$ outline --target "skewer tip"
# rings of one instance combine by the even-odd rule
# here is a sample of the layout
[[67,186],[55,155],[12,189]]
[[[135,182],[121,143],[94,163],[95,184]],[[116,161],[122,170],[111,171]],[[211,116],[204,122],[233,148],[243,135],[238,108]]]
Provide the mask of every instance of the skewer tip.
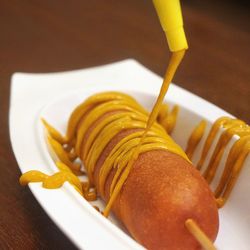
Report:
[[216,248],[213,243],[208,237],[202,230],[194,220],[190,218],[185,221],[185,225],[187,229],[194,237],[200,244],[205,250],[216,250]]

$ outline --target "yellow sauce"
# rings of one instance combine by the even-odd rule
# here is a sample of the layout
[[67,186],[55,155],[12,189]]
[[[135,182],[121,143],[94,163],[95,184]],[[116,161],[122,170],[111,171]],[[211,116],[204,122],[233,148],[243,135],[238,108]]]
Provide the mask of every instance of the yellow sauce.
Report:
[[[125,182],[134,163],[138,157],[142,148],[143,144],[148,132],[149,132],[156,120],[160,110],[165,96],[176,71],[183,58],[185,54],[185,50],[181,50],[176,52],[173,52],[165,75],[163,83],[161,87],[160,92],[152,111],[149,116],[146,126],[145,131],[144,131],[138,144],[132,154],[127,164],[125,169],[121,175],[111,195],[107,205],[104,211],[104,216],[108,215],[110,210],[124,183]],[[183,156],[182,150],[176,147],[177,145],[175,144],[174,148],[169,151],[175,152]],[[176,148],[178,150],[175,150],[175,146]]]
[[[217,201],[218,207],[222,207],[226,203],[239,175],[242,168],[245,160],[250,151],[250,127],[242,121],[238,119],[234,119],[227,117],[221,117],[214,123],[207,137],[204,145],[202,151],[200,159],[197,165],[197,169],[201,169],[204,163],[212,144],[220,129],[224,129],[212,154],[212,156],[207,166],[206,167],[203,175],[209,184],[212,182],[216,174],[218,167],[227,145],[233,136],[237,135],[239,138],[230,149],[224,169],[222,175],[216,188],[214,194]],[[196,147],[198,143],[202,137],[205,131],[204,124],[203,126],[202,121],[194,130],[190,137],[188,142],[188,146],[186,150],[187,155],[191,158]]]
[[65,169],[62,170],[50,176],[36,170],[32,170],[25,173],[21,176],[19,181],[21,185],[26,185],[30,182],[42,182],[43,187],[49,189],[53,189],[61,187],[63,183],[67,181],[74,186],[75,189],[81,194],[82,194],[82,187],[81,183],[77,177],[65,166]]
[[191,160],[193,156],[195,150],[199,143],[202,138],[206,128],[206,123],[203,119],[196,127],[192,133],[189,139],[188,139],[186,151],[185,151],[189,159]]
[[174,106],[170,113],[168,111],[169,109],[167,104],[162,104],[159,111],[157,118],[157,120],[164,128],[167,132],[169,134],[171,134],[176,124],[177,118],[179,111],[179,106]]
[[[107,92],[94,95],[90,97],[76,108],[72,113],[69,120],[66,135],[63,136],[44,119],[43,123],[48,133],[47,141],[49,146],[59,160],[58,167],[59,172],[49,176],[38,171],[30,171],[21,176],[20,183],[24,185],[30,182],[42,182],[44,188],[58,188],[66,181],[70,182],[87,200],[95,200],[96,192],[89,189],[94,186],[93,177],[96,163],[104,149],[113,137],[123,130],[130,129],[137,129],[135,133],[130,134],[117,143],[105,160],[99,171],[98,182],[96,186],[101,196],[104,197],[104,189],[107,178],[112,168],[116,171],[110,187],[109,199],[103,214],[107,217],[111,208],[140,153],[152,150],[167,150],[179,155],[189,161],[187,155],[191,158],[204,133],[207,124],[203,120],[194,130],[188,141],[186,154],[169,136],[175,125],[179,108],[175,106],[170,113],[167,105],[162,103],[174,75],[186,51],[173,52],[157,101],[150,114],[131,97],[125,94],[116,92]],[[249,126],[240,120],[223,117],[215,122],[206,140],[197,168],[200,169],[204,162],[215,136],[222,126],[225,130],[218,143],[208,166],[204,173],[205,179],[210,183],[213,179],[226,145],[235,133],[242,138],[234,146],[230,152],[224,172],[215,193],[219,206],[223,205],[228,197],[234,185],[244,161],[249,151]],[[84,165],[89,181],[84,183],[80,182],[76,175],[82,175],[81,165],[75,161],[78,157]],[[97,123],[88,135],[88,140],[84,141],[85,136],[88,131],[89,127],[108,112],[114,112]]]
[[56,189],[61,187],[66,181],[70,183],[76,190],[76,191],[86,199],[90,201],[96,200],[96,193],[95,189],[90,191],[88,182],[81,182],[79,179],[72,171],[68,166],[61,162],[56,162],[59,171],[54,174],[50,176],[36,170],[32,170],[25,173],[20,177],[19,182],[22,186],[26,185],[31,182],[42,182],[42,186],[45,188],[50,189]]
[[[89,189],[93,184],[93,175],[96,162],[106,146],[113,137],[123,130],[130,129],[135,129],[139,130],[123,138],[113,149],[101,167],[97,185],[101,195],[104,196],[104,189],[107,177],[112,169],[116,168],[116,173],[112,181],[110,189],[110,198],[103,213],[106,217],[129,174],[129,173],[140,153],[146,152],[152,150],[167,150],[177,154],[188,160],[187,156],[183,151],[169,136],[166,131],[171,132],[176,122],[178,112],[178,108],[176,105],[168,115],[168,109],[166,105],[162,106],[162,102],[172,80],[176,70],[184,55],[185,51],[184,50],[173,53],[158,97],[155,105],[149,116],[145,109],[140,106],[135,100],[128,95],[116,92],[109,92],[94,95],[78,106],[71,114],[68,124],[66,136],[63,136],[45,120],[42,121],[48,132],[48,145],[67,169],[59,168],[59,172],[51,176],[49,176],[37,171],[31,171],[22,175],[19,182],[23,185],[29,182],[38,181],[42,182],[44,188],[57,188],[62,185],[65,181],[69,182],[82,193],[80,185],[73,176],[81,174],[80,164],[73,161],[79,157],[84,164],[89,180],[89,185],[85,190],[89,195]],[[83,140],[89,127],[99,118],[109,112],[115,112],[114,114],[106,117],[97,124],[91,132],[87,141],[83,144]],[[156,122],[157,117],[161,125]]]

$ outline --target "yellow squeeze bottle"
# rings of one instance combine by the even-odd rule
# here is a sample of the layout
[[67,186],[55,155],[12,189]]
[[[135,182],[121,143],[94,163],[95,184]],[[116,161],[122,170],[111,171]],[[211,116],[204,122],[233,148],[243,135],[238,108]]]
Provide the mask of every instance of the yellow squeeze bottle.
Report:
[[154,5],[158,15],[162,27],[166,35],[168,43],[169,49],[173,52],[187,49],[188,47],[187,41],[185,35],[183,24],[181,9],[180,2],[179,0],[153,0]]

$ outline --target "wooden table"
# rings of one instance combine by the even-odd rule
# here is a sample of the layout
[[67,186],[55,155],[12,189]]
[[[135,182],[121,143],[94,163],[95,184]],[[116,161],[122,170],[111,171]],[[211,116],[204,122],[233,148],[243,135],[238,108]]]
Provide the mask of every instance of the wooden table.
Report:
[[[38,1],[1,0],[0,5],[0,99],[1,114],[0,125],[0,165],[1,169],[0,178],[1,185],[0,192],[0,249],[75,249],[73,245],[54,224],[40,207],[28,189],[20,187],[18,183],[20,172],[11,149],[8,126],[8,116],[10,89],[10,77],[15,71],[32,72],[51,72],[78,69],[112,62],[127,58],[134,58],[156,73],[163,75],[169,58],[169,54],[165,38],[150,0],[128,0],[124,1],[110,0],[103,1],[99,0],[49,1],[50,0]],[[240,2],[234,1],[184,0],[183,5],[183,11],[186,31],[190,48],[182,65],[174,81],[179,85],[212,102],[238,117],[249,122],[250,100],[250,26],[249,5],[244,1]]]

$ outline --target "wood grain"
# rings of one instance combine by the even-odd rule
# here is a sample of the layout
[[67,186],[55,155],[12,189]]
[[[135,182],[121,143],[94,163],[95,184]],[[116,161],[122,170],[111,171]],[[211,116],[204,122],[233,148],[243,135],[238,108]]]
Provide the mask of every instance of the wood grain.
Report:
[[[0,0],[0,105],[1,111],[0,128],[0,164],[1,170],[0,179],[1,183],[0,196],[0,249],[76,249],[73,245],[54,224],[40,207],[27,188],[23,188],[18,185],[18,180],[20,173],[10,146],[8,127],[8,117],[10,86],[10,77],[15,72],[51,72],[78,69],[108,63],[127,58],[134,58],[156,73],[163,75],[166,67],[169,54],[165,38],[150,0],[128,0],[124,1],[110,0],[103,1],[99,0],[45,1],[34,0],[30,1],[6,0]],[[245,1],[212,1],[184,0],[183,5],[183,11],[186,31],[190,47],[182,66],[175,79],[177,84],[210,101],[249,123],[250,97],[250,27],[249,4]]]

